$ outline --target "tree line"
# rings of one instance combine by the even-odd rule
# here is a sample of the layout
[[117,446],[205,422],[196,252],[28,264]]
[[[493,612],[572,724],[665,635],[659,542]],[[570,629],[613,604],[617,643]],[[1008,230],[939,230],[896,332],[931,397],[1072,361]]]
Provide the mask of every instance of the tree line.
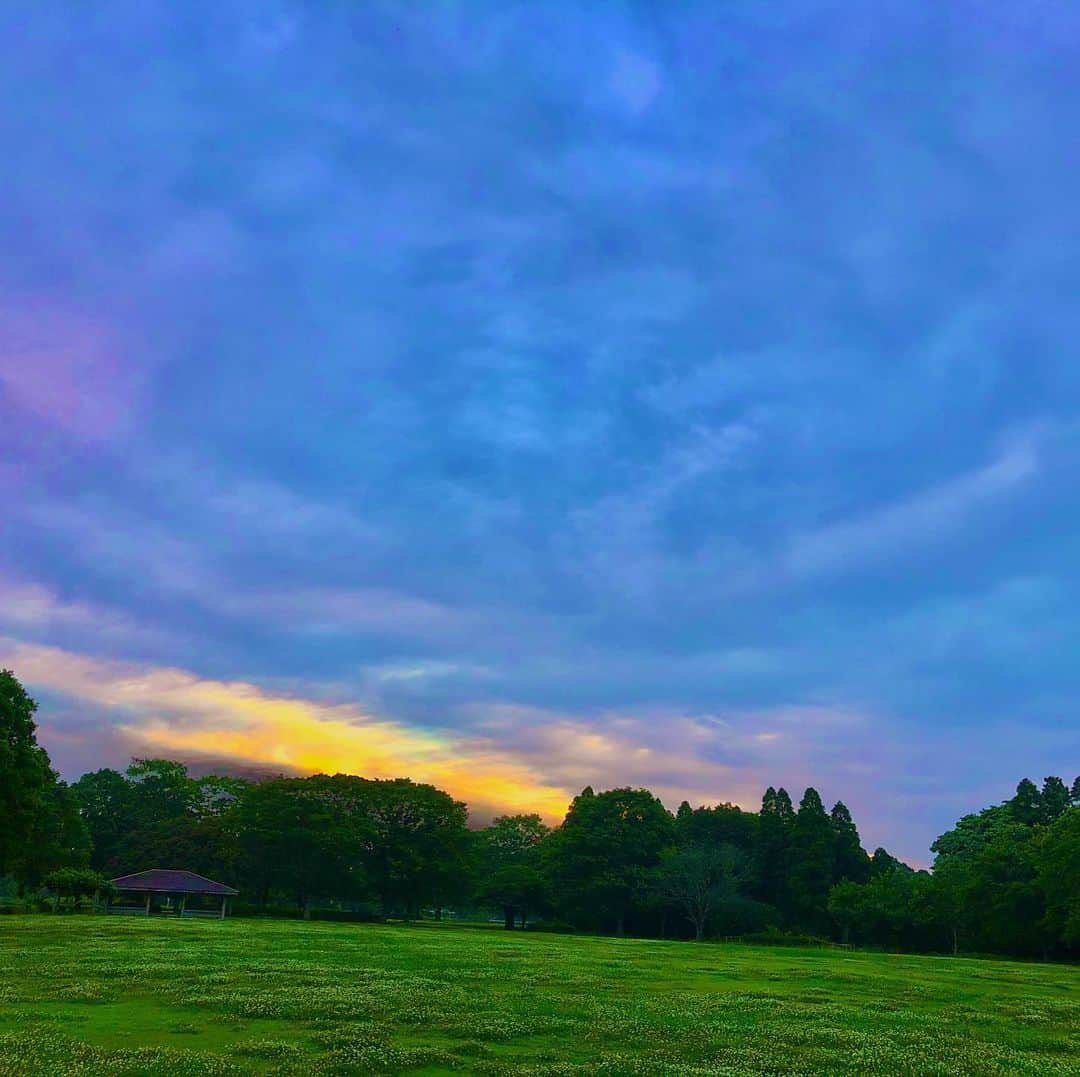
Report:
[[1068,957],[1080,954],[1080,782],[1047,777],[1040,788],[1025,778],[1012,799],[961,819],[935,842],[933,871],[915,871],[882,848],[866,853],[851,813],[841,801],[827,809],[816,790],[807,788],[796,806],[784,788],[768,788],[757,813],[729,804],[693,808],[685,802],[673,814],[647,789],[582,790],[559,826],[549,827],[537,814],[504,815],[481,829],[469,829],[467,806],[440,789],[404,778],[383,780],[340,774],[250,781],[225,775],[193,777],[182,763],[159,759],[136,760],[124,771],[100,769],[67,786],[54,772],[34,733],[34,704],[10,671],[0,678],[0,870],[22,891],[91,888],[93,881],[156,867],[185,868],[236,886],[251,912],[410,918],[464,909],[495,915],[506,926],[679,938],[805,936],[900,949]]

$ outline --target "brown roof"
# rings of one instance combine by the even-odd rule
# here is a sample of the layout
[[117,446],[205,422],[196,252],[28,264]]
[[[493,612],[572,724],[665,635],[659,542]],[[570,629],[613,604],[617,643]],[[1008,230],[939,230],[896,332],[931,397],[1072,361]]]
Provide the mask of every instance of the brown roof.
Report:
[[113,884],[121,891],[162,892],[218,895],[223,896],[239,894],[237,890],[189,871],[170,869],[152,869],[112,879]]

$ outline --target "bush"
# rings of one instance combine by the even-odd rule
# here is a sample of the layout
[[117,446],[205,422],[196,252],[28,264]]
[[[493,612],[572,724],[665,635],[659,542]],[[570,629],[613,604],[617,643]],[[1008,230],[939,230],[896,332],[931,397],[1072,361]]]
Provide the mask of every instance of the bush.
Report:
[[717,927],[716,934],[723,936],[735,936],[776,932],[779,928],[780,914],[774,906],[744,897],[734,897],[722,903],[715,916]]
[[837,945],[831,940],[821,937],[799,932],[781,930],[775,927],[771,927],[763,931],[744,935],[740,937],[742,941],[759,944],[785,946],[828,947],[833,947]]
[[549,933],[570,934],[576,934],[577,930],[572,924],[556,919],[548,919],[527,924],[527,930],[532,931]]
[[337,909],[313,909],[311,913],[311,920],[335,922],[381,922],[386,920],[375,906],[353,910]]
[[117,892],[113,884],[101,874],[93,870],[80,868],[64,868],[51,872],[43,881],[44,888],[54,895],[53,908],[57,908],[61,899],[70,897],[76,904],[81,897],[94,897],[98,895],[109,897],[115,896]]
[[262,906],[253,902],[231,901],[229,908],[230,916],[239,917],[266,918],[275,919],[298,919],[300,915],[295,906],[270,905]]

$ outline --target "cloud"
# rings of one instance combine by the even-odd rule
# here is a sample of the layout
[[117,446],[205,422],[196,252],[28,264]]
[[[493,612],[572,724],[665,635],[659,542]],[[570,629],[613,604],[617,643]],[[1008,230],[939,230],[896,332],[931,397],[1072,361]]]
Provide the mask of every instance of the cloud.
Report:
[[335,705],[266,691],[250,683],[207,680],[183,670],[110,662],[53,648],[0,639],[0,661],[16,670],[29,686],[101,708],[110,715],[110,735],[151,754],[227,758],[300,772],[350,772],[373,778],[407,776],[444,787],[482,813],[497,810],[541,811],[551,817],[558,817],[567,805],[568,791],[543,782],[529,766],[512,758],[493,741],[430,732],[376,717],[353,705]]
[[659,70],[656,65],[644,56],[621,49],[615,60],[610,77],[610,84],[613,94],[634,114],[641,113],[651,105],[661,89],[661,78]]
[[[31,688],[61,697],[61,709],[76,703],[97,709],[108,743],[124,745],[137,752],[201,758],[223,758],[296,772],[343,771],[374,777],[408,776],[437,784],[466,800],[481,817],[499,811],[539,811],[557,822],[571,796],[584,786],[648,785],[673,807],[684,797],[700,804],[732,800],[754,808],[770,771],[804,771],[806,749],[815,739],[827,745],[835,735],[865,726],[861,715],[824,708],[792,708],[722,716],[681,714],[663,711],[577,715],[511,703],[467,704],[462,707],[468,730],[430,730],[375,715],[361,707],[268,690],[250,683],[216,681],[179,669],[113,662],[56,648],[0,638],[0,661],[13,668]],[[91,738],[85,715],[79,720],[77,742]],[[69,729],[58,738],[70,749],[71,727],[63,721],[48,728]]]
[[100,443],[121,436],[130,426],[137,400],[138,380],[128,362],[119,334],[107,320],[44,297],[20,297],[17,301],[0,295],[0,416],[27,414],[78,438]]
[[922,547],[947,541],[979,509],[1015,491],[1038,475],[1039,457],[1035,444],[1025,441],[1012,446],[984,467],[939,484],[906,499],[857,517],[841,521],[796,537],[780,561],[780,570],[791,577],[810,576],[857,567],[869,561],[886,561]]
[[[1025,764],[1067,755],[1050,736],[1076,697],[1074,559],[1080,536],[1074,421],[1080,404],[1075,258],[1080,205],[1062,183],[1080,164],[1070,129],[1073,71],[1045,56],[1074,37],[1071,16],[1004,7],[954,33],[906,8],[776,10],[759,5],[506,6],[480,20],[452,5],[194,2],[180,20],[132,3],[63,20],[0,9],[0,146],[5,153],[0,280],[0,631],[25,642],[149,676],[155,669],[313,705],[320,752],[335,700],[357,700],[358,723],[383,715],[472,759],[491,751],[568,795],[585,770],[707,796],[754,798],[760,781],[847,785],[884,817],[867,785],[897,766],[895,831],[920,849],[948,819],[917,815],[912,792],[940,744],[966,772],[958,801]],[[89,745],[80,761],[128,749],[128,732],[106,739],[123,707],[74,697],[47,720]],[[210,708],[198,720],[161,710],[162,736],[213,738]],[[976,730],[1013,717],[1032,733],[988,737],[986,765]],[[157,714],[149,692],[123,722],[132,737]],[[236,751],[263,752],[265,743],[233,718]],[[835,713],[863,715],[862,726],[830,726]],[[1044,595],[1007,586],[1039,579]]]

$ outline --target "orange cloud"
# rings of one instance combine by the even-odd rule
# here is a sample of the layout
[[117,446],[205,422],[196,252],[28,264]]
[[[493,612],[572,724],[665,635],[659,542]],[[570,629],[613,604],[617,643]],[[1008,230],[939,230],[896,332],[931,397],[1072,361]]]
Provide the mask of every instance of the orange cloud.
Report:
[[[465,801],[480,819],[504,812],[538,812],[552,822],[560,821],[572,796],[587,784],[599,789],[627,785],[648,787],[672,809],[684,798],[697,805],[727,801],[755,810],[765,785],[783,780],[796,789],[811,781],[812,758],[827,759],[830,744],[846,744],[867,725],[860,714],[827,707],[789,707],[731,717],[659,711],[633,714],[603,713],[588,717],[511,703],[488,702],[465,707],[469,730],[456,732],[422,728],[374,715],[356,705],[329,703],[244,682],[207,679],[185,670],[108,661],[55,648],[0,637],[0,664],[11,666],[31,689],[47,690],[113,712],[107,730],[100,731],[115,756],[118,743],[138,753],[236,763],[289,772],[347,772],[374,778],[406,776],[436,785]],[[56,740],[71,751],[70,732],[58,727]]]
[[332,705],[294,696],[274,694],[249,683],[208,680],[178,669],[141,667],[105,661],[54,648],[0,639],[0,662],[15,669],[29,687],[45,689],[121,712],[114,728],[149,753],[177,756],[208,756],[233,758],[303,772],[350,772],[373,778],[407,776],[442,787],[480,811],[538,811],[551,819],[560,819],[570,798],[569,790],[545,782],[535,769],[483,738],[466,738],[411,727],[370,715],[354,705]]

